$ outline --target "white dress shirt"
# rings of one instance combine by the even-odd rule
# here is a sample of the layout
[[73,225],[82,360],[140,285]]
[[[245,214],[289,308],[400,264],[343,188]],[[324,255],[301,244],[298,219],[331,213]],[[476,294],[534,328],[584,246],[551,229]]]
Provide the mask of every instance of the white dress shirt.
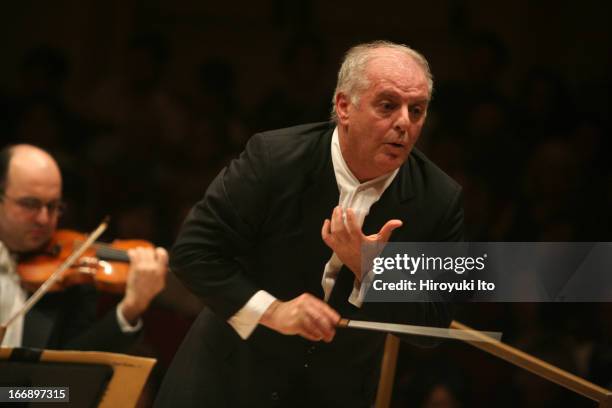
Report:
[[[338,128],[333,131],[331,146],[331,154],[334,172],[339,191],[339,205],[344,210],[351,208],[355,212],[357,224],[361,227],[372,205],[377,202],[396,176],[399,169],[369,181],[362,183],[353,175],[343,158],[339,142]],[[263,290],[258,290],[237,313],[227,321],[243,339],[248,338],[257,325],[261,317],[270,305],[277,298]],[[336,281],[337,275],[343,264],[334,252],[326,264],[323,271],[321,283],[324,291],[324,298],[327,302]],[[361,307],[365,291],[360,290],[362,285],[356,279],[354,287],[348,301],[357,307]],[[320,220],[322,225],[324,220]]]
[[[25,303],[26,295],[20,284],[20,279],[16,271],[16,260],[10,253],[4,244],[0,241],[0,325],[5,324],[16,312],[22,308]],[[4,338],[0,344],[3,347],[18,347],[22,345],[23,325],[24,319],[21,315],[8,327]]]

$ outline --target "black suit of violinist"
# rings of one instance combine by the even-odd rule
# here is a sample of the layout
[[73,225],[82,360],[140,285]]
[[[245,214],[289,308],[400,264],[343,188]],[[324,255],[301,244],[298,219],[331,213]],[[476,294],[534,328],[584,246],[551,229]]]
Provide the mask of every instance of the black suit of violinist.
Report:
[[[163,249],[137,248],[128,252],[131,262],[125,294],[120,303],[102,319],[96,322],[96,294],[94,288],[86,285],[76,286],[59,293],[49,293],[35,306],[23,320],[19,320],[8,328],[3,346],[24,346],[41,348],[112,351],[124,351],[136,338],[141,326],[140,317],[152,300],[164,288],[167,269],[167,252]],[[54,233],[61,211],[62,180],[58,165],[48,153],[32,145],[16,145],[4,148],[0,153],[0,253],[0,318],[5,319],[9,316],[12,308],[27,296],[19,286],[19,281],[15,271],[15,262],[20,254],[35,251],[43,247]]]
[[[460,187],[413,147],[420,134],[431,93],[431,77],[424,58],[407,47],[386,43],[372,43],[353,48],[348,54],[340,72],[334,100],[336,123],[312,124],[258,134],[251,139],[244,153],[217,176],[200,202],[195,205],[184,224],[171,255],[171,267],[192,291],[202,297],[207,306],[193,325],[169,369],[155,404],[159,407],[369,407],[374,397],[384,341],[383,333],[334,330],[339,317],[447,327],[451,320],[449,305],[442,303],[357,304],[349,300],[354,287],[362,280],[359,251],[363,241],[387,242],[391,237],[397,241],[450,241],[462,239],[463,227]],[[334,252],[341,262],[328,302],[324,302],[323,271]],[[358,188],[343,196],[347,184],[378,188],[390,181],[375,203],[364,210],[358,202],[369,197]],[[243,332],[236,320],[243,319],[245,310],[256,319],[253,333]],[[271,295],[262,311],[249,306],[264,293]],[[367,212],[363,226],[357,224],[354,208]],[[357,199],[347,208],[336,207],[354,192]]]

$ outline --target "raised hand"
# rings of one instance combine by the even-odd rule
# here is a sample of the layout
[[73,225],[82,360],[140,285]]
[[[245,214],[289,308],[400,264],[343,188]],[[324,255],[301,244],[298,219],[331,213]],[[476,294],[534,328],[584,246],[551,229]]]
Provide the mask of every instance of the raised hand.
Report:
[[392,233],[395,229],[402,226],[402,221],[395,219],[389,221],[382,227],[378,233],[370,235],[364,235],[359,225],[358,225],[354,211],[350,208],[345,211],[339,206],[334,208],[331,219],[325,219],[323,224],[321,233],[324,241],[336,254],[339,258],[354,274],[360,282],[362,277],[361,264],[361,255],[362,245],[367,244],[383,244],[389,241]]

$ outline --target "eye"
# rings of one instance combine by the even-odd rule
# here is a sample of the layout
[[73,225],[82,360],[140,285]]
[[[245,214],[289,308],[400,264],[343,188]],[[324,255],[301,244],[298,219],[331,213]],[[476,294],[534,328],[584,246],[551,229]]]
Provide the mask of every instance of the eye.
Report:
[[420,117],[423,113],[424,112],[424,108],[421,106],[413,106],[409,108],[409,110],[410,114],[416,116],[416,117]]
[[396,104],[392,102],[388,101],[382,101],[379,105],[380,109],[383,111],[388,112],[394,110],[396,106]]
[[24,199],[17,200],[18,205],[28,210],[39,210],[44,205],[40,200],[33,198],[22,198]]

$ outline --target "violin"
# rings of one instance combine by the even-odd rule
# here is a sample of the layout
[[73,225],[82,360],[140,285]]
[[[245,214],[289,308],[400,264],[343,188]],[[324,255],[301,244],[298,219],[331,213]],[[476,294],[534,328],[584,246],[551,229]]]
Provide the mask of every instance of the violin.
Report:
[[[72,267],[66,270],[58,281],[49,290],[58,291],[70,286],[80,284],[94,284],[98,290],[113,293],[124,293],[130,265],[127,250],[138,247],[153,247],[152,243],[142,240],[116,240],[111,243],[96,242],[89,248],[85,252]],[[86,234],[70,230],[57,230],[50,241],[42,251],[24,257],[18,262],[17,270],[23,286],[26,290],[33,291],[40,287],[86,238]]]

